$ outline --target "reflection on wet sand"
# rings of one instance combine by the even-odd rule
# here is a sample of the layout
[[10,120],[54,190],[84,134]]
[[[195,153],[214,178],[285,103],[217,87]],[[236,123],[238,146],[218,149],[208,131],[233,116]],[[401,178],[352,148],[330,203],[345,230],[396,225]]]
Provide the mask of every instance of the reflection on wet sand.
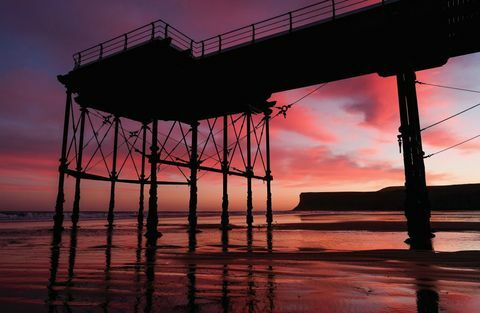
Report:
[[77,223],[74,223],[70,231],[70,243],[69,250],[68,263],[67,280],[65,288],[65,295],[64,306],[67,312],[71,312],[70,303],[74,302],[74,297],[72,289],[74,286],[75,269],[77,246],[77,241],[78,227]]
[[145,305],[144,312],[148,313],[152,312],[153,304],[153,297],[155,289],[155,267],[157,247],[157,242],[158,236],[147,236],[147,239],[145,251],[145,275],[146,279],[145,288]]
[[[428,276],[432,267],[427,265],[420,271],[415,271],[415,278],[417,290],[416,293],[416,299],[417,309],[418,313],[439,313],[439,296],[436,285],[436,280]],[[434,252],[433,243],[431,239],[423,246],[423,248],[427,247],[428,248],[423,250]]]
[[47,287],[48,293],[48,298],[46,302],[48,306],[48,312],[55,312],[55,302],[58,296],[58,292],[54,289],[57,282],[57,277],[59,264],[60,252],[60,247],[62,239],[62,231],[54,228],[52,234],[53,232],[51,244],[50,267],[50,274]]
[[[222,271],[222,287],[221,298],[222,312],[226,313],[230,311],[230,304],[229,283],[229,279],[228,281],[229,273],[229,268],[227,263],[224,263]],[[222,253],[228,253],[229,247],[229,230],[226,228],[222,228],[221,241],[222,245]]]
[[74,224],[70,232],[70,244],[69,253],[68,272],[68,276],[67,285],[71,285],[73,281],[76,257],[77,245],[77,238],[78,228],[77,224]]
[[[143,236],[143,228],[140,224],[136,230],[135,262],[133,268],[135,287],[135,293],[133,303],[133,312],[140,312],[142,303],[144,304],[143,313],[149,313],[156,311],[154,302],[157,253],[158,248],[157,237],[147,237],[145,248],[145,262],[142,264]],[[246,266],[246,277],[245,306],[249,312],[257,312],[262,311],[273,312],[275,307],[275,276],[273,266],[268,264],[266,271],[266,286],[264,295],[257,292],[259,286],[256,280],[256,275],[264,275],[255,271],[254,258],[248,258]],[[186,265],[187,288],[186,299],[186,312],[200,312],[201,306],[197,303],[198,297],[197,274],[199,269],[195,255],[197,247],[197,232],[188,232],[188,240],[187,251],[190,255],[189,260]],[[112,250],[115,233],[113,226],[107,226],[106,233],[106,242],[104,246],[103,299],[99,304],[103,312],[109,312],[111,303],[115,300],[110,292],[112,275]],[[55,286],[58,286],[57,275],[59,268],[60,251],[62,236],[62,232],[55,232],[51,242],[50,275],[48,286],[48,312],[54,312],[59,309],[58,296]],[[72,309],[70,304],[74,302],[74,289],[70,288],[75,285],[75,270],[79,229],[74,225],[70,231],[70,243],[68,251],[68,264],[66,282],[64,286],[64,300],[61,306],[69,313]],[[230,288],[232,281],[230,266],[227,261],[218,264],[221,275],[221,290],[219,302],[223,312],[232,312],[233,306]],[[224,256],[229,254],[229,230],[224,228],[221,232],[221,252]],[[255,248],[253,237],[253,228],[249,227],[246,232],[246,252],[253,255]],[[270,254],[273,250],[273,240],[272,231],[270,228],[266,233],[266,249]],[[142,289],[142,266],[144,270],[145,283]],[[264,304],[267,306],[262,308],[258,304]],[[258,299],[262,296],[266,299]]]
[[417,288],[416,297],[417,309],[418,313],[439,313],[439,295],[436,289],[436,280],[430,280],[422,278],[417,278]]
[[[145,313],[158,312],[286,312],[298,310],[313,312],[323,307],[331,312],[349,312],[392,311],[431,313],[440,311],[440,296],[438,290],[446,288],[444,281],[455,281],[454,277],[460,271],[454,263],[479,254],[460,252],[449,255],[443,252],[396,250],[329,251],[316,249],[291,252],[291,247],[285,248],[285,231],[260,227],[235,228],[228,230],[208,229],[199,234],[195,232],[185,232],[183,227],[173,226],[162,238],[144,237],[142,227],[117,225],[116,229],[94,226],[70,229],[66,248],[62,250],[62,232],[54,232],[51,238],[49,272],[45,306],[47,312],[67,311],[105,311]],[[475,283],[466,273],[462,279]],[[357,311],[352,308],[359,304],[363,309]],[[449,301],[443,298],[442,307]],[[359,293],[350,290],[368,291]]]
[[[275,277],[274,270],[272,265],[268,265],[267,270],[267,296],[266,296],[268,300],[268,312],[270,313],[274,312],[275,306],[275,291],[276,287],[275,282]],[[266,232],[267,236],[267,251],[270,253],[274,252],[273,251],[273,229],[270,227],[268,227]]]
[[135,281],[136,288],[135,290],[134,313],[138,313],[142,297],[141,290],[142,290],[141,283],[141,278],[142,258],[142,253],[143,231],[143,224],[139,217],[139,222],[137,226],[137,243],[135,251],[135,265],[134,263]]
[[[251,313],[256,311],[256,289],[254,277],[254,270],[253,265],[250,261],[247,266],[247,298],[246,296],[247,303],[246,307],[248,308],[248,312]],[[247,228],[247,252],[252,254],[253,250],[253,230],[250,224]]]
[[103,312],[107,313],[109,311],[109,307],[111,299],[110,290],[111,271],[112,251],[111,253],[112,248],[113,232],[114,227],[110,222],[107,226],[107,230],[106,233],[107,235],[105,249],[105,258],[104,281],[104,295],[105,297],[103,305],[102,303]]
[[[187,281],[187,311],[192,313],[197,312],[196,297],[197,290],[196,281],[196,274],[197,268],[195,263],[188,262],[186,271]],[[197,232],[195,228],[189,229],[188,234],[188,253],[194,254],[196,250],[197,240],[196,235],[197,237]]]

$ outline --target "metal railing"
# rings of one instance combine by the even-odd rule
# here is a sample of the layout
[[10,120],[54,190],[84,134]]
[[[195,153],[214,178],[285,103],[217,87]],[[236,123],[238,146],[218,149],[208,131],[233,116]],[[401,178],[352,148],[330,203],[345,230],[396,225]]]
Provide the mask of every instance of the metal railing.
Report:
[[127,49],[152,40],[160,38],[170,38],[172,46],[181,51],[189,50],[193,50],[194,40],[162,20],[158,20],[133,30],[129,32],[81,51],[74,54],[73,56],[75,67],[76,67],[100,60],[105,57],[121,52],[126,51]]
[[158,20],[119,36],[74,54],[74,64],[76,68],[80,66],[100,60],[105,57],[124,51],[132,47],[157,39],[169,38],[173,47],[180,51],[189,51],[193,58],[197,58],[220,52],[224,50],[243,45],[253,43],[259,40],[292,32],[310,25],[331,20],[363,8],[374,6],[383,5],[387,2],[400,1],[396,0],[324,0],[317,3],[271,18],[200,41],[196,41],[162,20]]

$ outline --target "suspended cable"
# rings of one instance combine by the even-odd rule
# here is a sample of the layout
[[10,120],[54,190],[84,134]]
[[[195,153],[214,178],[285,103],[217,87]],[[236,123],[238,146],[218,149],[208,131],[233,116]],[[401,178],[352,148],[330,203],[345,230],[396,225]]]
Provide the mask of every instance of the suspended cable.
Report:
[[311,91],[307,93],[293,102],[287,105],[276,107],[279,111],[276,115],[272,117],[272,119],[277,117],[278,115],[283,114],[283,115],[286,119],[286,114],[288,110],[289,109],[296,104],[300,102],[311,95],[315,93],[327,85],[329,83],[323,83]]
[[428,155],[424,157],[425,159],[439,154],[455,148],[469,142],[474,140],[480,137],[480,134],[466,140],[451,146],[436,152]]
[[315,93],[322,88],[328,84],[329,83],[323,83],[311,91],[306,94],[295,101],[289,104],[288,106],[291,107],[296,104],[313,94]]
[[451,119],[469,111],[475,108],[480,106],[480,103],[478,103],[462,111],[450,116],[439,121],[421,129],[420,131],[423,131],[438,125]]
[[449,89],[453,90],[462,91],[480,94],[480,91],[476,90],[462,88],[449,86],[444,85],[432,84],[419,81],[416,81],[414,82],[420,85],[423,85],[436,87],[445,89]]

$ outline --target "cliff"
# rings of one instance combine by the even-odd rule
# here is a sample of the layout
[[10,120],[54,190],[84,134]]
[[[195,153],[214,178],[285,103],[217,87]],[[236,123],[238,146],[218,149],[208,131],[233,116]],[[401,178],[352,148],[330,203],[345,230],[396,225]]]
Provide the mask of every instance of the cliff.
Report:
[[[302,211],[327,210],[351,211],[355,210],[403,210],[403,205],[405,197],[404,187],[389,187],[373,192],[309,192],[300,194],[300,202],[293,210]],[[433,210],[480,210],[480,184],[464,184],[462,185],[432,186],[428,187],[429,194]]]

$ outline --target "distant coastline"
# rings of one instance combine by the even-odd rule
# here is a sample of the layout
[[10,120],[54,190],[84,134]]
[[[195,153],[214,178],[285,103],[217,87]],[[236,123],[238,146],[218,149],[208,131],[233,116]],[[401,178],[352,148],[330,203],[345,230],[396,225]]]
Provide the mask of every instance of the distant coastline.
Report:
[[[367,192],[309,192],[301,193],[299,204],[292,210],[297,211],[318,211],[327,210],[350,211],[401,211],[404,209],[405,191],[405,187],[388,187],[377,191]],[[432,207],[433,210],[480,210],[480,184],[463,184],[461,185],[429,186],[428,189]]]

